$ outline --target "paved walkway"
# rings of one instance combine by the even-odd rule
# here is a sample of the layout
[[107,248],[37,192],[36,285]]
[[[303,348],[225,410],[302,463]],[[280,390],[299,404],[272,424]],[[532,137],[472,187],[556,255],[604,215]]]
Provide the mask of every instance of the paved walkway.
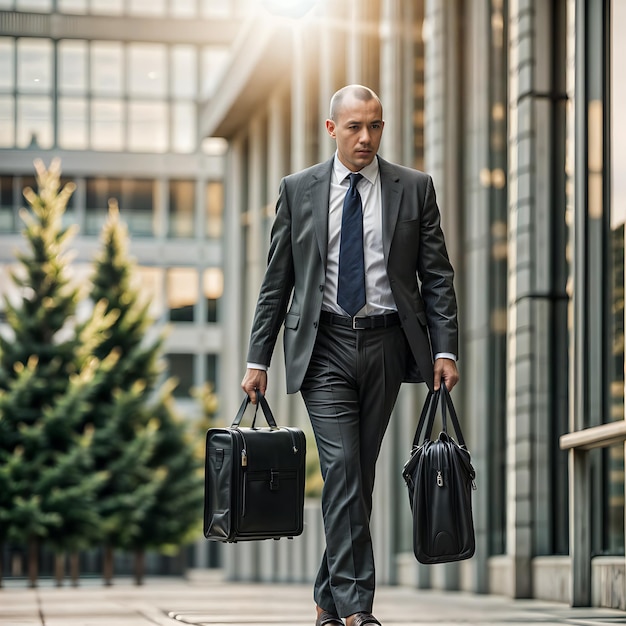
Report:
[[[258,585],[226,583],[218,580],[196,581],[183,581],[179,579],[149,579],[143,587],[137,587],[124,580],[117,581],[114,586],[106,588],[95,582],[87,582],[77,589],[51,587],[49,583],[34,590],[10,584],[0,591],[0,626],[266,626],[270,624],[298,626],[313,626],[314,621],[310,587],[301,585]],[[444,626],[460,624],[495,626],[506,624],[526,624],[595,626],[626,623],[626,613],[607,609],[573,609],[561,604],[536,601],[512,601],[503,597],[413,590],[407,588],[388,587],[377,590],[375,614],[385,626]]]

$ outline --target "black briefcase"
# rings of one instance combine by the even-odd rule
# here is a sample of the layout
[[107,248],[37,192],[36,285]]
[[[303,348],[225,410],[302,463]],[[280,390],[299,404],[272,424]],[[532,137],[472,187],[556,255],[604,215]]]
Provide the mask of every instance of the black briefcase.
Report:
[[[230,428],[210,428],[206,434],[204,536],[213,541],[232,542],[297,536],[303,532],[303,519],[306,441],[302,430],[292,427],[278,427],[266,399],[259,393],[251,428],[239,427],[250,399],[246,396]],[[262,409],[269,427],[255,427],[259,404]]]
[[[449,392],[443,383],[439,390],[427,396],[415,434],[412,451],[402,473],[408,488],[410,505],[413,513],[413,544],[415,556],[420,563],[429,564],[452,562],[470,558],[475,552],[475,537],[472,510],[471,490],[475,488],[475,473],[471,460]],[[435,441],[431,438],[437,407],[441,403],[442,429]],[[459,443],[448,433],[447,423],[448,410]],[[423,440],[419,443],[421,432],[428,418]]]

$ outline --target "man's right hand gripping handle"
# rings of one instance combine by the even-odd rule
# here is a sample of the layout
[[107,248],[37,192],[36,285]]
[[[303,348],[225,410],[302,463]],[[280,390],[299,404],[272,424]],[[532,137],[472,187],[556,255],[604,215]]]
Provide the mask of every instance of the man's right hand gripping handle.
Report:
[[253,404],[257,403],[256,391],[258,390],[265,396],[267,385],[267,372],[263,370],[248,368],[241,383],[241,387],[248,396]]

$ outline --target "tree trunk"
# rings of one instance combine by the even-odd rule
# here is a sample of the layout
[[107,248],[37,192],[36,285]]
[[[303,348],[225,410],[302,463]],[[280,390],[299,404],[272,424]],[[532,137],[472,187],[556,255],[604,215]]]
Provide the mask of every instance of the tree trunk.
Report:
[[113,585],[114,565],[113,561],[114,555],[113,547],[107,544],[104,548],[103,569],[103,573],[104,583],[107,587]]
[[31,588],[37,587],[38,583],[38,540],[35,538],[30,538],[28,544],[28,570],[29,584]]
[[22,554],[16,552],[11,555],[11,576],[17,578],[22,577],[23,573],[23,569]]
[[73,587],[79,587],[79,582],[80,569],[79,552],[72,552],[70,555],[70,571],[71,583]]
[[137,585],[142,585],[145,573],[145,552],[142,548],[135,551],[134,567],[135,583]]
[[54,559],[54,566],[56,586],[58,587],[62,587],[64,583],[65,571],[65,564],[66,558],[65,553],[56,553]]

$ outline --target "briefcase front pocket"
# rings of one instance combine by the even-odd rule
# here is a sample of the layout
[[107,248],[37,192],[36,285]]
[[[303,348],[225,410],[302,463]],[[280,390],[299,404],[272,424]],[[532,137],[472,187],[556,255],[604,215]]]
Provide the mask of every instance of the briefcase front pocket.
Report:
[[243,477],[244,483],[242,490],[241,516],[239,526],[240,532],[244,534],[253,534],[267,532],[268,527],[278,534],[300,533],[299,508],[293,505],[301,499],[301,482],[299,472],[295,470],[271,470],[249,471],[245,472]]

